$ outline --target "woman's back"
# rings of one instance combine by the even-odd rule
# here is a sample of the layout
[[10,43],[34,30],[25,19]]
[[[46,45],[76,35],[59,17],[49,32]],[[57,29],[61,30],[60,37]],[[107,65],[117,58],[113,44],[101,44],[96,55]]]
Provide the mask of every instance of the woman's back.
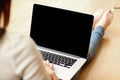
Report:
[[50,80],[48,79],[49,77],[46,73],[44,69],[44,66],[39,64],[42,63],[42,60],[39,60],[43,58],[37,58],[40,57],[41,57],[40,52],[36,49],[35,44],[31,39],[31,38],[24,36],[21,35],[16,33],[17,34],[15,34],[11,32],[6,32],[2,38],[1,40],[0,38],[0,72],[1,70],[0,75],[0,80],[21,80],[19,79],[24,78],[26,80],[30,80],[34,78],[34,79],[39,80]]

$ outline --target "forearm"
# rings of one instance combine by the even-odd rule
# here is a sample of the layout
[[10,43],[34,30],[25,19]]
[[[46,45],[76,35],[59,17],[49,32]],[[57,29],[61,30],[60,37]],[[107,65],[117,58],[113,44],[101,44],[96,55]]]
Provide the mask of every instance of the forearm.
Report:
[[104,30],[102,26],[99,26],[92,32],[91,37],[89,48],[88,55],[88,62],[92,60],[95,55],[101,41],[104,34]]

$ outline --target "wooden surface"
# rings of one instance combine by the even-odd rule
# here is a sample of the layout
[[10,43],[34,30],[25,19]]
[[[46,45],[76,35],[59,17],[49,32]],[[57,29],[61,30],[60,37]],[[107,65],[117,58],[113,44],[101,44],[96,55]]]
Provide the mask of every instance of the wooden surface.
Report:
[[[88,66],[83,69],[79,76],[79,80],[120,80],[120,10],[116,10],[115,12],[114,10],[114,18],[112,23],[108,29],[106,31],[102,41],[99,48],[97,52],[97,54],[93,60]],[[119,6],[120,8],[120,0],[13,0],[12,5],[11,17],[9,26],[8,30],[17,31],[29,36],[30,28],[31,24],[32,12],[32,5],[35,3],[50,5],[54,6],[68,9],[83,12],[93,14],[97,9],[101,8],[106,9],[104,10],[110,9],[114,6]]]

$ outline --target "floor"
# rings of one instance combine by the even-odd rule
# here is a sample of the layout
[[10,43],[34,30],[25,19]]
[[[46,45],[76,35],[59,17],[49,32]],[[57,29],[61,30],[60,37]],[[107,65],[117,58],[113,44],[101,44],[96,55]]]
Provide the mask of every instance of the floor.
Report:
[[[119,77],[120,71],[120,41],[120,9],[114,11],[114,18],[112,23],[108,29],[106,31],[102,41],[100,45],[96,55],[92,62],[86,67],[83,69],[79,75],[79,80],[120,80],[120,75]],[[32,6],[34,3],[38,3],[43,4],[50,5],[62,8],[73,10],[82,12],[87,13],[93,14],[97,9],[101,8],[106,9],[104,10],[110,9],[113,7],[120,7],[120,0],[84,0],[13,0],[12,4],[11,13],[11,17],[9,26],[8,30],[15,31],[22,33],[29,36],[30,29],[31,23],[32,10]]]

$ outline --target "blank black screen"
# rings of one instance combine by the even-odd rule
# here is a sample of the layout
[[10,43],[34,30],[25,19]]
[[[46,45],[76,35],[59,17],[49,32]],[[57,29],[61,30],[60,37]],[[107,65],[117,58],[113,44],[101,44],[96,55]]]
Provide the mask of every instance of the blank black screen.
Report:
[[89,14],[82,13],[68,10],[52,7],[38,4],[34,4],[33,9],[32,19],[31,24],[31,28],[30,35],[37,44],[37,45],[48,48],[53,49],[64,52],[76,55],[83,57],[87,57],[89,45],[91,33],[93,20],[93,16]]

